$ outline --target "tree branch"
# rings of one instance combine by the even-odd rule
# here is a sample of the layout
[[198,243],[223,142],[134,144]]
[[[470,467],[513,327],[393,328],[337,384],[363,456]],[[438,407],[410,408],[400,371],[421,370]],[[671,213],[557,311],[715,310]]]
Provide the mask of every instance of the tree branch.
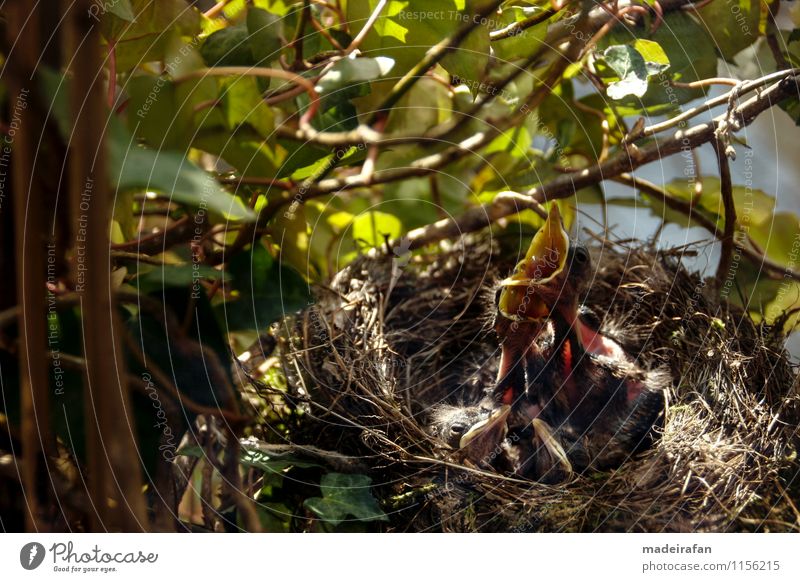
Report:
[[[657,199],[667,207],[685,215],[692,221],[710,232],[716,237],[720,237],[720,231],[716,222],[708,218],[699,212],[688,202],[669,195],[665,190],[650,182],[627,173],[623,173],[612,180],[635,188]],[[800,273],[780,265],[771,260],[762,253],[754,249],[742,246],[739,251],[753,263],[765,271],[769,277],[777,280],[789,278],[800,282]]]
[[456,237],[482,228],[501,218],[514,214],[527,207],[522,201],[528,196],[534,204],[572,196],[580,189],[614,178],[648,163],[685,150],[691,150],[715,138],[715,131],[720,123],[726,119],[733,119],[732,130],[737,131],[750,124],[760,113],[787,98],[800,94],[797,74],[791,70],[785,78],[733,109],[731,117],[726,113],[708,122],[693,127],[685,131],[679,130],[670,137],[659,141],[653,141],[640,148],[632,144],[605,162],[585,169],[560,176],[546,184],[530,189],[521,196],[498,196],[490,203],[468,210],[460,216],[411,231],[406,236],[413,249],[447,238]]

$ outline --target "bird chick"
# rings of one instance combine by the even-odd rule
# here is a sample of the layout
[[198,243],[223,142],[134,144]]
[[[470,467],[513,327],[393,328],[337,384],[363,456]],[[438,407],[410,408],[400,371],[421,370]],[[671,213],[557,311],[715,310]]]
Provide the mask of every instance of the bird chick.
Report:
[[452,448],[457,450],[460,457],[481,468],[490,468],[502,453],[502,444],[508,433],[507,420],[510,410],[510,406],[503,405],[493,409],[486,408],[480,405],[455,406],[441,405],[434,410],[429,427],[429,431]]

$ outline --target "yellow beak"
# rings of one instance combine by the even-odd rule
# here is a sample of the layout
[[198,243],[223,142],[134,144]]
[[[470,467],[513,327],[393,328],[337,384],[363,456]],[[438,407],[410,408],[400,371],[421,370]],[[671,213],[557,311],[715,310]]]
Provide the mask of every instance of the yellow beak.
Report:
[[534,236],[524,259],[517,265],[513,274],[500,283],[502,288],[498,305],[501,314],[510,319],[520,321],[541,321],[549,316],[549,309],[535,293],[535,286],[545,284],[557,277],[565,268],[569,243],[569,238],[562,224],[557,204],[552,204],[545,223]]

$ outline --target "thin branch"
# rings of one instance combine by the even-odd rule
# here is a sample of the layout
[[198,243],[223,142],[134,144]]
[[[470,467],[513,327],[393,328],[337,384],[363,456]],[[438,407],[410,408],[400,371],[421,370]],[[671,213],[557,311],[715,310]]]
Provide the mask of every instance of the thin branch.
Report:
[[721,238],[721,254],[715,278],[716,289],[720,290],[731,266],[734,244],[734,232],[736,224],[736,211],[733,197],[731,172],[725,146],[720,139],[716,139],[711,142],[716,154],[720,173],[720,180],[721,196],[724,208],[724,232]]
[[511,192],[505,192],[497,195],[491,204],[480,206],[469,210],[457,217],[438,221],[432,224],[411,231],[402,239],[409,242],[409,249],[413,250],[444,239],[457,238],[465,233],[477,231],[492,224],[501,218],[518,213],[529,208],[544,218],[548,215],[541,204],[529,197]]
[[[641,148],[631,146],[603,163],[578,171],[558,177],[547,183],[529,190],[522,196],[518,194],[511,197],[498,196],[492,202],[468,210],[459,216],[414,230],[407,235],[413,249],[446,238],[453,238],[482,228],[501,218],[517,213],[528,206],[521,201],[530,196],[532,202],[539,203],[572,196],[580,189],[614,178],[648,163],[688,149],[693,149],[714,139],[718,124],[727,117],[727,113],[706,123],[695,126],[685,131],[678,131],[670,137],[659,141],[654,141]],[[742,104],[733,110],[734,129],[738,130],[748,125],[762,112],[789,97],[798,95],[799,90],[797,74],[792,74]]]
[[671,84],[673,87],[687,89],[695,89],[702,88],[714,85],[725,85],[733,87],[738,86],[743,82],[737,79],[724,77],[713,77],[687,83],[672,81]]
[[490,41],[497,41],[517,36],[527,29],[543,23],[558,12],[552,8],[548,8],[539,13],[528,17],[520,21],[514,22],[502,29],[490,32]]
[[387,4],[387,0],[379,0],[376,6],[363,27],[352,41],[345,51],[346,55],[351,53],[357,49],[372,29],[372,28]]
[[[716,237],[720,237],[720,231],[717,223],[696,210],[690,202],[676,198],[655,184],[627,173],[624,173],[612,179],[617,182],[637,189],[655,198],[669,208],[685,215],[694,223],[710,232]],[[764,269],[769,277],[777,280],[789,278],[800,282],[800,273],[776,263],[757,250],[743,245],[739,250],[749,260],[760,268]]]
[[148,255],[153,255],[162,253],[172,246],[187,241],[192,238],[194,231],[194,224],[190,221],[188,216],[184,216],[176,221],[164,230],[146,235],[134,240],[111,245],[112,251],[125,251],[142,253]]
[[292,72],[278,69],[259,67],[233,66],[200,69],[175,77],[172,81],[179,83],[191,79],[213,76],[251,76],[267,78],[278,78],[292,82],[303,88],[309,96],[310,102],[308,109],[300,118],[299,123],[300,127],[310,129],[310,121],[318,111],[320,104],[319,96],[316,91],[314,85],[310,80]]
[[221,0],[203,14],[206,18],[211,19],[218,17],[230,0]]
[[486,18],[497,10],[504,0],[491,0],[473,15],[471,19],[460,27],[451,35],[447,37],[429,49],[421,61],[403,76],[394,86],[387,97],[378,107],[373,115],[373,120],[380,114],[391,109],[408,90],[431,68],[438,63],[449,53],[458,47],[463,40]]
[[[728,118],[727,113],[708,121],[685,130],[678,130],[670,137],[657,141],[652,141],[641,147],[630,145],[624,150],[611,157],[608,161],[555,179],[548,183],[529,190],[525,193],[540,202],[571,196],[580,189],[632,170],[648,163],[682,151],[693,149],[716,138],[715,132],[720,124]],[[799,95],[798,77],[796,72],[784,73],[784,78],[732,110],[732,130],[737,131],[748,125],[762,112],[789,97]]]
[[305,68],[303,53],[303,46],[305,25],[310,19],[310,5],[308,0],[304,0],[304,3],[293,40],[289,43],[289,47],[294,48],[295,52],[295,61],[293,67],[296,70],[300,70]]
[[676,126],[689,119],[706,112],[717,106],[731,102],[731,100],[744,94],[764,86],[778,79],[793,77],[800,73],[800,68],[779,71],[751,81],[744,81],[729,92],[705,102],[663,122],[646,127],[635,137],[639,138],[651,136]]

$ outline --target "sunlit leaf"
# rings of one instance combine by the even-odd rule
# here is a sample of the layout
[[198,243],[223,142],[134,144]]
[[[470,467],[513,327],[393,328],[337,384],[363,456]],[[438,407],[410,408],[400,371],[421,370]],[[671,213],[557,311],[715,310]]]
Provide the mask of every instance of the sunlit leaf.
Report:
[[384,57],[374,58],[349,58],[338,61],[317,83],[316,90],[322,95],[327,94],[356,83],[373,80],[384,76],[390,72],[394,65],[394,61],[390,58]]
[[761,0],[730,0],[718,1],[703,4],[696,12],[698,18],[708,31],[715,43],[717,50],[722,58],[731,61],[734,55],[757,41],[759,37],[759,21],[761,16],[762,6],[766,3]]
[[358,243],[365,244],[371,247],[375,247],[383,244],[386,239],[393,239],[398,237],[402,234],[403,226],[400,220],[392,214],[378,211],[370,211],[356,216],[353,222],[352,231],[352,237]]
[[616,45],[607,48],[603,53],[604,61],[619,75],[619,80],[608,85],[607,92],[608,96],[618,100],[630,95],[641,97],[646,93],[648,86],[648,78],[665,70],[669,67],[668,61],[667,64],[650,61],[646,61],[642,54],[633,46],[627,45]]
[[163,194],[172,201],[184,204],[192,208],[200,208],[214,212],[230,220],[255,220],[255,214],[237,198],[226,191],[207,173],[186,159],[184,155],[171,151],[157,151],[144,148],[136,144],[134,138],[128,134],[120,124],[112,124],[112,131],[109,137],[109,177],[119,192],[136,191],[155,191]]

